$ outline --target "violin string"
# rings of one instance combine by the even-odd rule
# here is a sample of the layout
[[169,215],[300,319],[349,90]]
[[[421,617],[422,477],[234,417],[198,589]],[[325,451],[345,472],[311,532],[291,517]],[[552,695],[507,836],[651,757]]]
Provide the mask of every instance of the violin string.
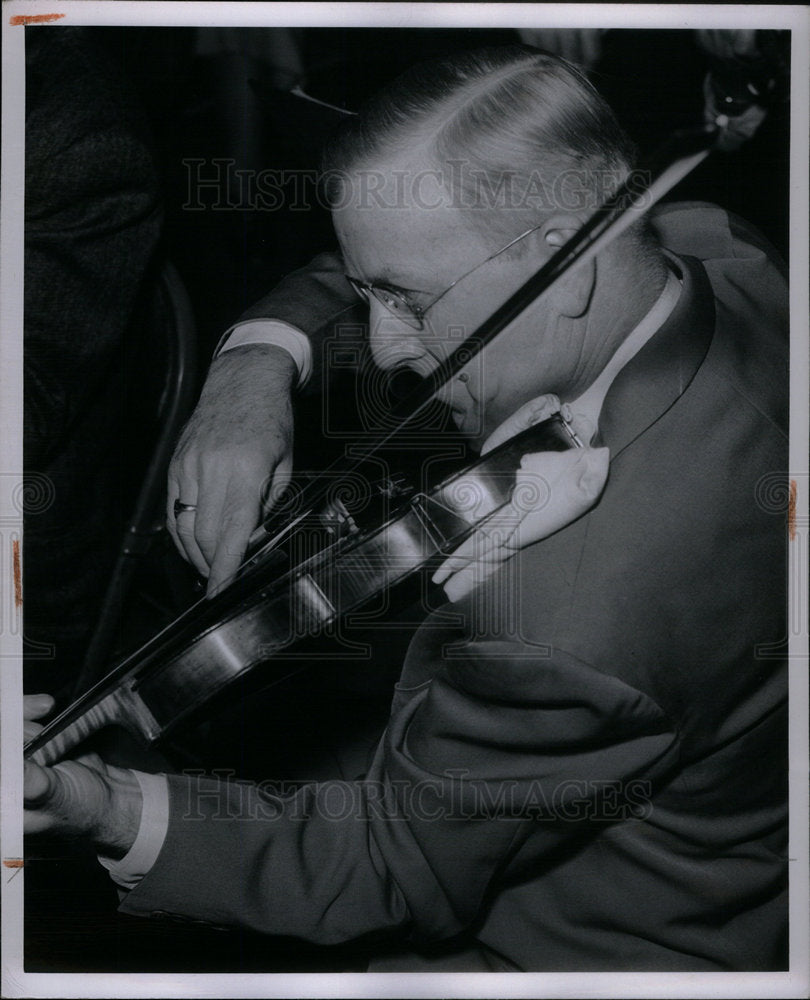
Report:
[[[399,421],[395,428],[349,464],[343,459],[333,462],[326,471],[342,470],[345,476],[387,444],[431,403],[437,391],[458,374],[460,370],[566,271],[587,261],[635,221],[633,209],[640,215],[647,211],[721,144],[727,123],[718,118],[714,124],[677,133],[664,143],[647,161],[650,182],[638,184],[639,175],[637,170],[633,192],[624,183],[612,198],[605,202],[556,254],[462,344],[429,376],[395,408],[394,415]],[[119,679],[140,660],[159,649],[162,640],[180,629],[210,599],[206,595],[183,611],[180,617],[168,624],[139,649],[128,656],[26,744],[26,756],[31,746],[43,744],[64,719],[89,702],[114,678]],[[222,587],[216,596],[226,590],[246,570],[256,565],[307,517],[312,515],[315,505],[326,493],[322,478],[304,488],[301,497],[312,494],[308,509],[267,539],[266,521],[250,537],[248,550],[264,538],[259,549],[253,552],[231,580]],[[353,553],[356,563],[370,565],[368,558],[359,550]],[[679,144],[695,147],[672,158]]]
[[[457,375],[459,371],[567,270],[586,262],[654,205],[709,154],[723,134],[722,123],[676,133],[648,159],[646,170],[651,180],[645,183],[643,173],[635,172],[632,190],[626,181],[549,260],[430,375],[395,408],[393,416],[399,421],[395,427],[349,463],[344,458],[332,463],[324,472],[349,474],[393,439],[430,404],[439,389]],[[315,506],[326,493],[331,476],[325,485],[323,475],[302,489],[307,509],[268,539],[265,524],[259,526],[249,538],[248,551],[255,548],[236,573],[218,592],[217,596],[225,591],[250,568],[256,567],[305,519],[313,514]],[[124,673],[128,664],[136,662],[184,625],[210,598],[203,596],[162,629],[138,650],[126,657],[112,670],[117,677]],[[84,694],[67,712],[89,699],[110,681],[109,674]],[[40,738],[61,721],[59,716],[41,732]],[[680,144],[685,147],[675,159],[672,152]]]
[[[717,126],[677,132],[650,157],[646,171],[650,178],[648,183],[638,181],[646,175],[637,171],[631,185],[626,181],[569,240],[466,341],[462,344],[396,408],[395,414],[401,422],[366,451],[354,454],[349,465],[342,458],[331,464],[324,472],[332,472],[343,468],[343,474],[347,475],[387,444],[432,401],[437,391],[449,380],[565,271],[584,264],[637,220],[710,154],[721,131]],[[255,530],[249,541],[248,550],[261,540],[261,546],[253,551],[234,576],[222,589],[226,588],[248,569],[259,564],[305,519],[313,515],[315,506],[329,488],[322,478],[304,487],[302,496],[308,508],[268,539],[264,524]],[[167,625],[152,641],[156,642],[207,602],[209,598],[205,596],[188,608],[178,620]],[[672,148],[698,146],[685,152],[672,162]]]
[[[586,222],[562,247],[432,373],[395,407],[392,415],[397,425],[349,463],[341,457],[324,470],[331,482],[335,473],[351,474],[366,460],[388,444],[430,405],[438,391],[564,273],[584,264],[621,233],[634,223],[704,159],[716,145],[722,130],[716,124],[677,132],[657,149]],[[301,494],[311,511],[328,489],[321,478],[307,485]],[[264,540],[267,530],[261,524],[250,537],[249,548]],[[269,550],[264,543],[259,551],[265,553]],[[679,150],[679,155],[673,160],[674,150]]]

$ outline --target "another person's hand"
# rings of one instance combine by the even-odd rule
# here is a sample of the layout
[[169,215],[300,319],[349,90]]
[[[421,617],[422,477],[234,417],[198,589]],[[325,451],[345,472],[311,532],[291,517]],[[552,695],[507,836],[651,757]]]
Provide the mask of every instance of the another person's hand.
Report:
[[731,60],[755,56],[758,52],[757,43],[757,32],[753,29],[714,29],[710,30],[696,30],[695,35],[698,45],[708,54],[722,60]]
[[[92,753],[74,761],[61,762],[52,767],[43,767],[29,760],[25,762],[24,785],[24,830],[26,834],[55,833],[64,836],[88,838],[102,854],[120,858],[129,850],[137,835],[141,819],[142,795],[138,781],[133,771],[107,765],[96,755]],[[43,728],[36,720],[46,716],[53,706],[53,699],[46,695],[28,695],[23,697],[25,740],[31,740]]]
[[[198,404],[179,441],[169,469],[167,526],[180,552],[207,579],[209,597],[235,574],[241,563],[251,534],[260,522],[263,514],[288,484],[292,470],[293,424],[291,390],[297,372],[291,355],[282,349],[271,345],[249,345],[225,352],[213,362]],[[176,499],[197,509],[173,513]]]
[[[432,578],[435,583],[442,584],[450,600],[457,601],[486,579],[517,552],[528,545],[552,534],[581,516],[596,503],[605,485],[609,464],[608,448],[578,448],[560,452],[531,453],[524,456],[517,474],[511,501],[494,513],[439,567]],[[529,402],[493,433],[481,449],[484,454],[524,429],[549,417],[560,409],[557,397],[550,396]]]

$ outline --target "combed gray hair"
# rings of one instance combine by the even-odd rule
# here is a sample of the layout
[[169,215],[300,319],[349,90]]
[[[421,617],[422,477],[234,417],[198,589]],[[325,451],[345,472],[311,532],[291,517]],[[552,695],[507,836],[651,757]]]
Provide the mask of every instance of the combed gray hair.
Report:
[[443,182],[458,206],[467,210],[478,231],[499,232],[506,238],[514,237],[521,227],[538,223],[547,215],[560,210],[589,215],[619,184],[634,166],[636,150],[605,101],[577,67],[554,55],[517,45],[470,51],[415,66],[371,99],[358,115],[346,120],[327,147],[323,158],[328,202],[337,207],[350,172],[394,161],[421,149],[427,162],[443,170]]

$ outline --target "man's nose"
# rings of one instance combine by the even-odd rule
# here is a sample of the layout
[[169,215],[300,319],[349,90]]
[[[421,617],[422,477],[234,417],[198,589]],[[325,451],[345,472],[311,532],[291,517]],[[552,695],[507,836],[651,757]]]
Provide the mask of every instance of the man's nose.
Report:
[[375,364],[381,369],[387,371],[397,367],[409,367],[423,376],[427,374],[436,366],[436,362],[422,342],[417,331],[401,320],[393,316],[380,304],[372,300],[369,318],[369,341]]

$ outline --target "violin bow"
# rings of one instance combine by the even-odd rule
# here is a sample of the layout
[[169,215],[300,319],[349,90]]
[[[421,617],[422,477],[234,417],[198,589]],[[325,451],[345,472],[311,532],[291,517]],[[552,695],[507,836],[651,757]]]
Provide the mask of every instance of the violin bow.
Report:
[[[325,472],[350,474],[364,461],[391,442],[410,423],[424,412],[440,389],[558,280],[591,259],[620,234],[635,223],[716,149],[723,148],[727,119],[720,114],[714,124],[676,131],[639,167],[632,171],[612,196],[602,203],[576,233],[432,372],[418,383],[392,410],[395,426],[374,441],[362,455],[353,454],[351,461],[340,457]],[[267,528],[275,516],[271,513],[250,537],[248,551],[254,550],[242,568],[257,560],[286,534],[286,528],[275,534]],[[295,519],[295,524],[309,514],[334,482],[334,474],[325,481],[315,480],[304,487],[299,496],[299,509],[306,512]]]
[[[740,143],[727,131],[728,119],[719,114],[713,123],[701,127],[676,132],[636,169],[567,242],[462,343],[428,377],[420,379],[415,388],[393,408],[396,426],[376,439],[362,454],[341,458],[331,464],[320,478],[308,483],[299,493],[298,516],[281,525],[279,515],[271,512],[251,536],[246,557],[235,575],[213,599],[229,600],[232,585],[254,570],[260,570],[262,562],[297,525],[310,516],[334,485],[334,473],[348,475],[379,450],[389,443],[430,405],[438,391],[562,276],[585,263],[640,218],[716,149],[733,149]],[[208,599],[203,598],[185,611],[177,621],[167,626],[143,647],[153,650],[200,606],[208,604]],[[123,671],[142,650],[125,659],[116,672]]]

